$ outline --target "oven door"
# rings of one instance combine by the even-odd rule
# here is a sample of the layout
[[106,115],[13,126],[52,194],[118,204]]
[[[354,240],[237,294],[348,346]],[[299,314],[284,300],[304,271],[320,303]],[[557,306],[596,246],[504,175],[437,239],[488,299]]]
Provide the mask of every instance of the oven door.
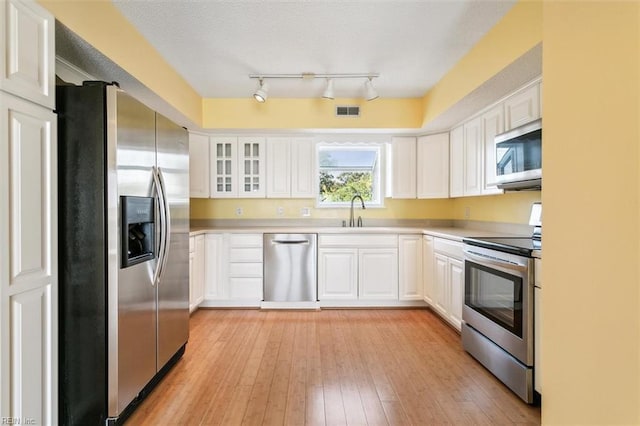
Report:
[[467,245],[465,249],[465,288],[463,312],[463,321],[504,349],[527,366],[533,366],[533,295],[532,260],[528,258],[483,248]]

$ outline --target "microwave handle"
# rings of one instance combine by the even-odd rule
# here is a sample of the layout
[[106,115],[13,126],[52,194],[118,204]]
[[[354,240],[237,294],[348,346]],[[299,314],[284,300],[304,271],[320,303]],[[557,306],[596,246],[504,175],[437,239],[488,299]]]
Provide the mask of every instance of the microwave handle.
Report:
[[528,266],[526,265],[518,264],[497,259],[490,257],[484,256],[468,250],[464,250],[465,259],[476,261],[488,265],[490,265],[510,270],[522,272],[527,272]]

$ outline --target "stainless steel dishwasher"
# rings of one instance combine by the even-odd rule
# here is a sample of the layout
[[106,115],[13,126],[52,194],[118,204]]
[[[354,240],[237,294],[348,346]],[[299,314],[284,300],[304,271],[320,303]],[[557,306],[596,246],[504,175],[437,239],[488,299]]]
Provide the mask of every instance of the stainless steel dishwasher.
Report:
[[281,233],[277,234],[264,234],[263,246],[264,250],[264,301],[271,302],[290,302],[317,301],[317,234],[306,234]]

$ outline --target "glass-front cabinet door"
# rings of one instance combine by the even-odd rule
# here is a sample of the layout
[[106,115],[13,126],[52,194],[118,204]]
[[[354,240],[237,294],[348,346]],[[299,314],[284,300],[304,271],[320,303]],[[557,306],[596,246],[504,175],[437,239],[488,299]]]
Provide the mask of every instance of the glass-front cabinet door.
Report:
[[210,167],[210,193],[213,198],[238,197],[237,166],[237,137],[212,137],[210,149],[211,160]]
[[265,138],[257,137],[238,137],[238,169],[239,177],[238,196],[241,198],[250,198],[265,197],[266,193],[265,154]]

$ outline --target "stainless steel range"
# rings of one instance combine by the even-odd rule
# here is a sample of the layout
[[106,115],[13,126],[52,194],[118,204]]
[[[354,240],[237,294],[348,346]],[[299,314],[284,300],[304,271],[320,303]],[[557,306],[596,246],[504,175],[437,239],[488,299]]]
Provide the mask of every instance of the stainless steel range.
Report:
[[465,290],[463,312],[462,341],[464,349],[480,362],[527,403],[534,402],[533,382],[534,352],[533,316],[534,312],[534,277],[533,256],[536,250],[541,250],[541,204],[535,203],[532,209],[530,224],[535,226],[533,237],[469,238],[463,239],[465,259]]

